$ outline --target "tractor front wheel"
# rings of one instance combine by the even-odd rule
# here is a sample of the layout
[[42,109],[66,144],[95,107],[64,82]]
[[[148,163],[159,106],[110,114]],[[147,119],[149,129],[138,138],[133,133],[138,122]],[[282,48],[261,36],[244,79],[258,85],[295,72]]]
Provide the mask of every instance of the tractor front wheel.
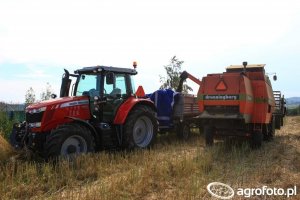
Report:
[[134,108],[133,109],[129,115],[126,121],[124,128],[124,140],[123,144],[125,148],[130,149],[139,148],[143,149],[144,148],[149,148],[153,144],[157,134],[158,126],[157,120],[155,116],[155,113],[150,107],[141,105]]
[[45,155],[47,159],[55,159],[59,157],[59,156],[67,158],[80,154],[83,154],[94,151],[94,140],[89,129],[79,124],[72,123],[70,124],[66,124],[62,125],[55,129],[51,131],[50,135],[47,137],[45,145]]

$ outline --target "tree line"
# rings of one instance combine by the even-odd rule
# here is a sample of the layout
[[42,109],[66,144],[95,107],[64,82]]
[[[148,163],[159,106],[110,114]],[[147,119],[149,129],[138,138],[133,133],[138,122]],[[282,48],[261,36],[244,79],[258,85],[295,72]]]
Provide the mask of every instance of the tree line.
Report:
[[295,107],[288,107],[287,110],[287,115],[289,116],[293,116],[300,115],[300,105],[299,105]]
[[47,81],[45,91],[43,91],[40,95],[40,99],[37,99],[34,89],[31,87],[26,91],[25,98],[25,105],[27,106],[34,103],[41,101],[48,100],[51,98],[51,93],[52,95],[53,91],[51,86]]

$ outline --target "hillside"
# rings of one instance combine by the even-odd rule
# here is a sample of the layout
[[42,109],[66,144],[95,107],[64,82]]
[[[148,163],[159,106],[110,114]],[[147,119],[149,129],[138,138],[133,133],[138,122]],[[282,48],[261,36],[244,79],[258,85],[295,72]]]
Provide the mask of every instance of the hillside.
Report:
[[291,98],[286,98],[286,100],[287,106],[291,106],[300,105],[300,97],[289,97]]
[[[137,151],[131,152],[99,153],[80,157],[72,163],[61,161],[56,165],[16,160],[5,162],[0,165],[0,194],[2,199],[107,199],[212,199],[206,188],[207,184],[216,181],[228,184],[234,189],[241,188],[254,188],[266,186],[286,189],[297,186],[299,194],[300,188],[300,117],[288,117],[285,121],[286,125],[281,130],[276,132],[277,136],[272,142],[265,143],[260,150],[252,150],[247,143],[239,142],[226,142],[218,141],[214,147],[205,149],[203,136],[196,132],[188,142],[178,142],[173,135],[166,135],[159,137],[156,146],[151,150]],[[267,199],[287,199],[283,196],[268,196]],[[288,199],[300,199],[300,194]],[[232,199],[245,199],[237,196]],[[263,197],[250,198],[253,199],[262,199]]]

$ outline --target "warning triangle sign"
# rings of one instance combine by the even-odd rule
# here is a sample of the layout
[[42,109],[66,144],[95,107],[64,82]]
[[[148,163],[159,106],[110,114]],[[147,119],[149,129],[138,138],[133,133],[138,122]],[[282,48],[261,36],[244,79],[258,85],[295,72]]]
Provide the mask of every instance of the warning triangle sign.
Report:
[[222,91],[227,90],[227,87],[224,81],[222,80],[217,84],[216,89],[217,90],[221,90]]

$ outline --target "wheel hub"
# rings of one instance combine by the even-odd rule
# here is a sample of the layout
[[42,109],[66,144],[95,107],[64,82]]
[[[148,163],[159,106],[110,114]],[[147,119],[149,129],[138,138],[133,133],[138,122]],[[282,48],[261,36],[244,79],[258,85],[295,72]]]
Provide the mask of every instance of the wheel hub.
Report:
[[61,155],[64,156],[71,154],[87,153],[87,143],[85,139],[81,136],[77,135],[73,135],[69,137],[63,142],[61,149]]
[[72,145],[69,145],[67,148],[67,153],[70,154],[75,153],[77,151],[76,146]]
[[136,122],[135,123],[133,130],[133,139],[136,145],[142,148],[144,148],[148,146],[152,139],[153,135],[153,129],[151,120],[147,117],[145,116],[141,116],[143,117],[138,118]]

